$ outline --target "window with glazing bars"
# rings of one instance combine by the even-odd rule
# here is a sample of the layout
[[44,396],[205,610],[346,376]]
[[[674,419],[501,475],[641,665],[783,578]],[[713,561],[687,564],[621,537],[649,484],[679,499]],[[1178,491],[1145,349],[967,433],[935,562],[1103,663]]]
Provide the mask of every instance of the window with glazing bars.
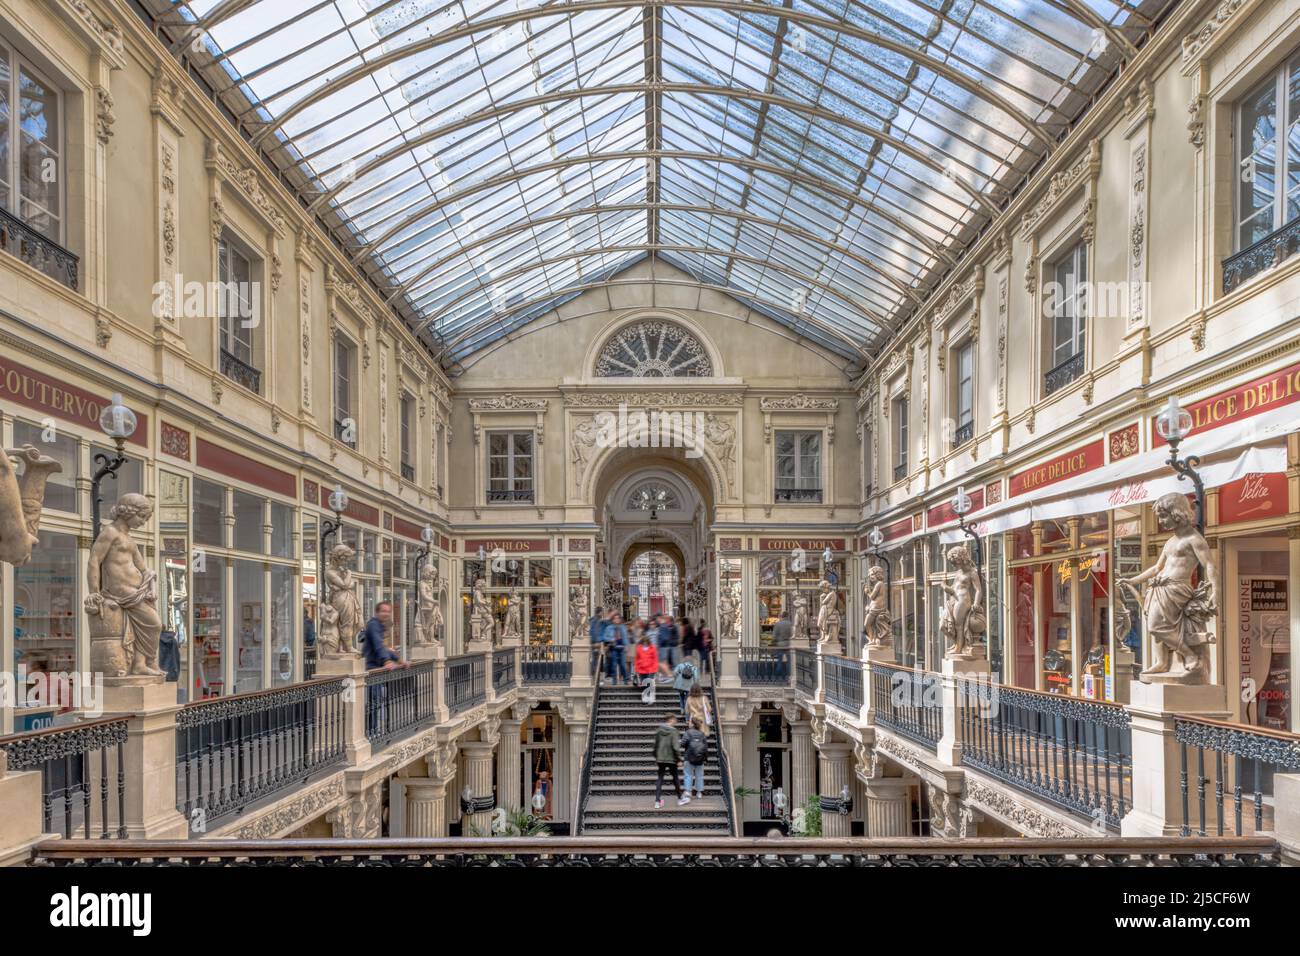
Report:
[[893,480],[897,482],[902,480],[908,474],[908,408],[909,404],[906,398],[900,397],[893,400],[892,404],[893,436]]
[[1058,369],[1083,353],[1086,330],[1087,286],[1087,248],[1085,243],[1079,241],[1057,261],[1053,270],[1054,285],[1048,296],[1051,348],[1049,370]]
[[821,431],[777,431],[776,436],[776,500],[780,502],[822,502],[821,447]]
[[955,364],[956,386],[955,395],[956,405],[955,410],[956,428],[954,444],[959,446],[973,437],[973,402],[974,398],[973,385],[974,361],[975,352],[974,343],[968,341],[957,347]]
[[1241,100],[1238,110],[1236,173],[1238,181],[1236,219],[1236,249],[1242,251],[1300,216],[1300,57],[1296,57],[1277,69]]
[[218,242],[218,278],[220,285],[218,299],[220,346],[223,351],[250,368],[255,368],[253,299],[251,280],[253,269],[252,260],[227,237],[223,235]]
[[488,436],[489,476],[487,498],[489,502],[533,501],[534,494],[533,477],[533,435],[531,431],[493,432]]
[[5,45],[0,44],[0,206],[38,232],[57,243],[63,243],[62,185],[64,181],[62,166],[62,97],[60,91],[29,63]]
[[341,335],[335,338],[334,351],[334,407],[335,437],[346,444],[356,448],[356,430],[353,406],[352,384],[355,377],[355,347]]
[[415,470],[413,448],[412,415],[413,400],[409,395],[403,394],[399,405],[400,453],[400,462],[402,477],[409,481],[415,481]]

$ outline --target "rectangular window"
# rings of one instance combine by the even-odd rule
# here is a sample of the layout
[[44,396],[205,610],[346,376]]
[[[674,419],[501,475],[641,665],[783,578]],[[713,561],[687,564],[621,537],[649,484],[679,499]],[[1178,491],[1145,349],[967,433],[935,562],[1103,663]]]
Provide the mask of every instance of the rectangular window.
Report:
[[908,475],[908,408],[909,404],[906,398],[900,397],[893,400],[892,404],[893,432],[893,480],[897,482],[903,480]]
[[1237,176],[1236,242],[1238,250],[1246,249],[1300,216],[1300,99],[1300,57],[1280,67],[1242,100],[1238,107]]
[[219,322],[220,367],[222,374],[251,391],[260,392],[260,373],[256,359],[254,333],[258,325],[256,310],[257,305],[252,278],[254,269],[253,260],[228,237],[224,236],[218,240],[218,278],[220,286],[217,302]]
[[[77,514],[80,510],[77,488],[79,475],[80,452],[77,439],[56,429],[50,431],[36,424],[15,420],[13,430],[15,447],[31,445],[39,449],[41,454],[55,459],[61,466],[61,471],[49,475],[45,489],[44,508]],[[105,501],[104,515],[123,491],[136,489],[115,487],[111,480],[105,480],[100,489]]]
[[956,429],[954,437],[954,447],[962,445],[974,437],[973,405],[974,397],[973,385],[974,363],[974,344],[968,341],[960,346],[956,351],[955,374],[956,378],[955,401],[955,409]]
[[[32,66],[8,48],[0,46],[0,206],[30,227],[55,242],[63,242],[62,193],[62,107],[60,91]],[[13,111],[16,107],[18,111],[16,120]]]
[[862,449],[863,457],[862,463],[863,477],[863,496],[864,500],[872,495],[874,476],[872,472],[872,432],[870,428],[864,428],[863,433]]
[[776,477],[775,500],[779,502],[799,502],[818,503],[822,501],[821,450],[822,435],[820,431],[777,431],[776,436]]
[[400,462],[402,478],[413,483],[416,479],[413,445],[413,401],[410,396],[405,394],[401,397],[399,412],[400,446]]
[[488,479],[487,502],[532,502],[534,498],[533,469],[533,433],[529,431],[516,432],[495,432],[488,435]]
[[1046,311],[1047,370],[1044,385],[1044,394],[1050,394],[1076,380],[1084,370],[1084,350],[1087,316],[1087,245],[1081,242],[1073,246],[1052,268],[1052,288],[1047,290]]
[[348,340],[340,335],[335,338],[334,349],[334,413],[335,437],[340,441],[354,448],[356,447],[356,427],[353,403],[353,384],[356,366],[356,350]]

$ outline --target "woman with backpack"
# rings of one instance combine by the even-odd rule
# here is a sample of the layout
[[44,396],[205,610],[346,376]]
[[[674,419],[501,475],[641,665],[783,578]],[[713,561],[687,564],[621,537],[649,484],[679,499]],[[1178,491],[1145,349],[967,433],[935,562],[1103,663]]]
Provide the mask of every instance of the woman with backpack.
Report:
[[654,705],[656,684],[655,678],[659,668],[658,652],[648,633],[643,632],[636,646],[634,666],[638,679],[644,688],[641,697],[643,703]]
[[688,722],[698,720],[707,734],[712,724],[712,718],[707,698],[701,685],[697,683],[688,693],[686,701],[686,710]]
[[704,797],[704,769],[708,754],[708,738],[699,719],[692,719],[689,723],[689,727],[683,735],[681,743],[683,755],[686,797],[689,797],[693,791],[698,799]]
[[679,662],[673,670],[673,688],[678,691],[680,702],[681,715],[686,716],[686,703],[688,693],[699,684],[699,673],[695,664],[689,658]]

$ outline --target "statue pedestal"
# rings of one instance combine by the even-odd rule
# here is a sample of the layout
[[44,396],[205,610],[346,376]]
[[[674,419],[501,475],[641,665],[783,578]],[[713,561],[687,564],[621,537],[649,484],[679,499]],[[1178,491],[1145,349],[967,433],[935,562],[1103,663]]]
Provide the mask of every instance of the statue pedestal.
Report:
[[103,693],[103,717],[129,717],[122,771],[125,788],[125,826],[127,839],[188,839],[190,822],[176,809],[176,715],[181,709],[177,702],[178,685],[153,678],[151,683],[139,683],[139,678],[106,678]]
[[367,761],[372,753],[365,726],[366,668],[364,661],[359,655],[326,655],[318,661],[316,678],[344,678],[344,741],[349,765],[355,766]]
[[26,864],[32,846],[43,839],[42,785],[41,773],[37,771],[6,773],[4,767],[4,752],[0,750],[0,805],[6,809],[0,816],[0,866],[17,866]]
[[420,662],[432,660],[444,660],[446,655],[444,646],[440,642],[421,645],[410,645],[408,652],[408,661],[413,662]]
[[883,693],[892,693],[893,689],[888,681],[876,676],[871,665],[876,664],[895,664],[895,658],[893,645],[874,646],[867,643],[862,649],[861,658],[863,665],[863,694],[864,700],[859,716],[863,723],[874,724],[876,713],[875,705],[877,694],[881,689],[876,684],[884,680]]
[[446,645],[440,642],[426,645],[414,645],[409,649],[408,660],[412,663],[434,661],[433,689],[434,695],[435,723],[441,723],[447,719],[445,675],[446,671]]
[[960,681],[974,678],[990,680],[991,672],[989,663],[986,658],[945,657],[942,663],[941,677],[942,735],[937,746],[937,755],[940,760],[952,766],[960,766],[962,748],[960,736]]
[[466,654],[481,654],[486,653],[492,649],[492,641],[475,638],[467,643],[465,651]]
[[[1121,821],[1121,836],[1126,837],[1166,837],[1179,835],[1183,824],[1181,785],[1181,749],[1175,738],[1175,715],[1194,716],[1220,720],[1228,718],[1226,687],[1219,685],[1146,684],[1135,682],[1130,685],[1130,704],[1132,747],[1132,808]],[[1198,817],[1193,800],[1191,825],[1195,828]]]

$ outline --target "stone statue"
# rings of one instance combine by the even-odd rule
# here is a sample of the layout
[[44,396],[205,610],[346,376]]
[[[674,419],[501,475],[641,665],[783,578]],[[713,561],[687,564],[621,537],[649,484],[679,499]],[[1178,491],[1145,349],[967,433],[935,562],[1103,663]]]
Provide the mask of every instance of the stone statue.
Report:
[[591,452],[595,445],[598,437],[599,429],[594,419],[584,419],[575,426],[570,444],[574,466],[575,490],[580,490],[583,477]]
[[719,597],[719,637],[727,641],[737,637],[738,613],[737,604],[730,588],[724,587]]
[[965,545],[955,545],[947,551],[947,564],[954,569],[951,584],[940,585],[947,596],[940,622],[940,630],[946,642],[946,658],[953,660],[970,660],[984,657],[985,650],[981,639],[987,628],[986,613],[983,607],[983,591],[981,578]]
[[149,499],[140,494],[129,493],[122,496],[110,511],[107,522],[94,540],[87,565],[87,595],[82,603],[89,620],[92,671],[104,673],[106,683],[146,684],[163,682],[164,674],[157,666],[162,623],[158,609],[157,573],[146,566],[141,552],[130,533],[144,526],[152,515],[153,507]]
[[828,645],[835,648],[839,645],[839,638],[842,621],[838,605],[838,593],[832,586],[829,581],[823,580],[820,585],[819,610],[817,620],[817,626],[819,633],[819,645]]
[[797,639],[807,634],[808,625],[808,603],[804,594],[800,593],[795,596],[793,603],[794,612],[792,623],[792,633]]
[[482,641],[494,641],[495,621],[485,590],[486,584],[484,578],[480,577],[475,580],[472,592],[470,620],[471,628],[471,641],[477,642]]
[[502,643],[519,643],[522,639],[521,610],[521,596],[518,586],[512,586],[508,593],[505,620],[502,637]]
[[339,544],[331,548],[325,578],[329,588],[328,603],[321,607],[317,639],[321,656],[355,656],[359,653],[355,645],[355,639],[362,626],[361,611],[350,564],[356,552],[347,544]]
[[439,579],[439,572],[436,564],[429,562],[422,567],[417,590],[418,605],[415,626],[415,645],[424,646],[440,644],[444,619],[441,605],[444,591]]
[[[62,471],[62,465],[52,458],[42,455],[34,446],[25,445],[17,449],[6,449],[0,457],[0,561],[21,566],[29,561],[32,549],[38,542],[38,528],[42,510],[46,484],[50,475]],[[25,466],[20,480],[16,474],[14,461],[21,461]]]
[[719,418],[711,412],[704,415],[704,437],[717,451],[720,462],[730,490],[734,484],[736,453],[736,428],[728,421]]
[[[1173,531],[1154,566],[1119,583],[1131,587],[1147,583],[1142,607],[1145,628],[1152,641],[1154,660],[1151,667],[1138,675],[1144,683],[1204,684],[1210,681],[1210,646],[1216,638],[1207,628],[1217,612],[1213,555],[1204,537],[1196,527],[1192,507],[1184,495],[1174,492],[1158,498],[1155,508],[1160,525]],[[1171,653],[1179,658],[1180,670],[1171,672]],[[1203,571],[1198,586],[1191,583],[1199,565]]]
[[587,631],[589,619],[589,603],[588,588],[586,584],[577,586],[570,604],[570,611],[571,643],[575,645],[591,641]]
[[886,647],[892,643],[892,621],[888,609],[888,594],[886,585],[884,568],[875,564],[869,570],[867,584],[863,588],[864,601],[866,609],[863,624],[863,630],[870,646],[875,647]]

